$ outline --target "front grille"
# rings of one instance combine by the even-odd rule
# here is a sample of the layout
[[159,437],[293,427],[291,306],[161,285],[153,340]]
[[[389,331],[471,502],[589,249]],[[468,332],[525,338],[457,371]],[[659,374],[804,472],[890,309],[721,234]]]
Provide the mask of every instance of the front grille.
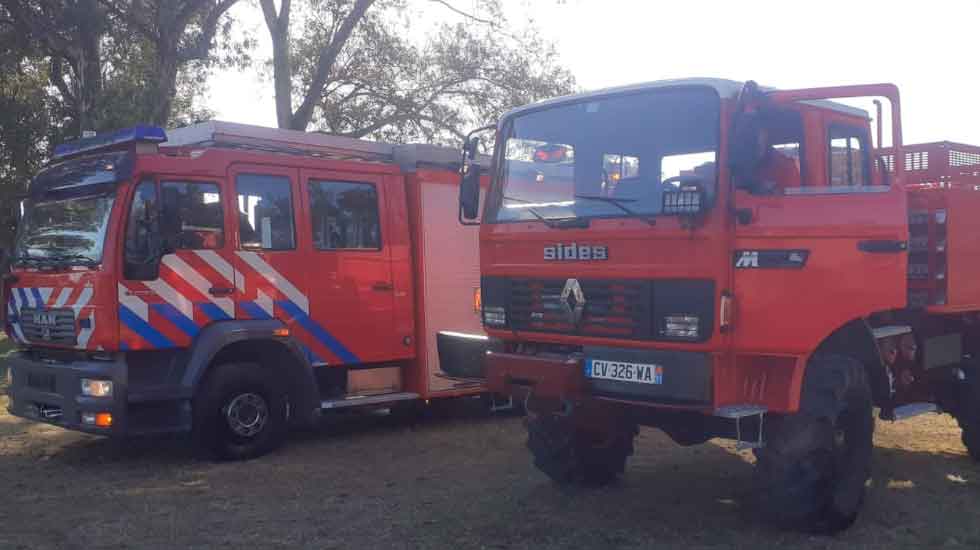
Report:
[[651,332],[651,282],[638,280],[577,280],[584,300],[579,316],[574,313],[578,302],[573,291],[563,301],[562,294],[570,280],[562,279],[515,279],[511,281],[510,309],[510,325],[516,330],[568,333],[581,335],[636,339],[650,338]]
[[76,345],[76,328],[74,310],[66,308],[41,310],[33,308],[22,308],[19,314],[20,326],[26,339],[33,342],[50,344],[71,345]]

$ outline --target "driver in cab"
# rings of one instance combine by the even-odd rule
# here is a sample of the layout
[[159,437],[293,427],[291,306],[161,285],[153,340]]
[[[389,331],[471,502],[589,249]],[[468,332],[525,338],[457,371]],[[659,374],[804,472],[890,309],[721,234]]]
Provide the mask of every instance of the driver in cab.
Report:
[[757,162],[753,179],[768,194],[782,194],[786,189],[800,187],[801,183],[799,160],[785,154],[773,146],[768,129],[761,127],[757,134]]

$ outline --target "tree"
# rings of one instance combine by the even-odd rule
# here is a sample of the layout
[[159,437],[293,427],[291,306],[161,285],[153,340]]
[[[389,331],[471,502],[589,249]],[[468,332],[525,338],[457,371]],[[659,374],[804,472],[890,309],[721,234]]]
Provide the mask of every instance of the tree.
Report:
[[122,119],[166,125],[170,120],[174,104],[187,86],[200,90],[209,65],[214,63],[215,38],[219,33],[227,36],[231,23],[225,13],[239,0],[0,0],[12,27],[37,48],[38,56],[48,62],[47,77],[67,109],[76,135],[84,130],[102,130],[112,128]]
[[410,39],[413,14],[404,0],[309,0],[302,14],[298,37],[290,36],[297,10],[289,0],[281,0],[277,11],[273,0],[260,0],[273,44],[273,76],[279,127],[303,130],[310,128],[353,137],[371,137],[395,141],[422,139],[433,142],[456,142],[466,128],[492,121],[509,107],[572,91],[575,79],[559,64],[554,47],[540,39],[532,27],[519,34],[509,30],[497,0],[483,0],[483,14],[466,13],[441,0],[426,0],[427,9],[444,9],[454,21],[433,26],[428,38],[420,44]]
[[97,126],[96,102],[101,93],[102,83],[101,43],[107,27],[106,17],[97,0],[1,0],[0,4],[7,11],[12,31],[21,33],[19,38],[44,53],[43,57],[49,61],[48,79],[72,110],[79,129],[91,129]]
[[[232,24],[226,13],[233,0],[131,0],[0,0],[0,247],[10,244],[17,196],[23,193],[30,178],[40,169],[55,144],[77,137],[83,130],[105,131],[142,122],[180,124],[210,115],[194,105],[206,87],[211,65],[247,60],[247,42],[233,43],[227,40]],[[218,48],[216,36],[228,47]]]
[[148,121],[158,125],[165,125],[170,118],[181,69],[194,63],[211,63],[216,35],[222,31],[227,35],[231,22],[224,16],[239,0],[97,0],[127,28],[138,35],[152,46],[154,64],[152,68],[155,78],[151,81],[144,104],[151,105]]

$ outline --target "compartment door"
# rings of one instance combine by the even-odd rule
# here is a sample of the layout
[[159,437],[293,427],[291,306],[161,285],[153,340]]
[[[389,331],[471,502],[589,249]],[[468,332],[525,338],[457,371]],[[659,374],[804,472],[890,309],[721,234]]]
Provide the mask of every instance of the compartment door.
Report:
[[396,287],[393,276],[388,196],[384,176],[380,175],[320,170],[303,170],[300,175],[304,225],[308,225],[311,241],[308,254],[304,258],[304,268],[310,275],[310,315],[313,324],[319,327],[317,337],[328,363],[337,364],[375,363],[400,358],[408,348],[395,331],[394,306]]

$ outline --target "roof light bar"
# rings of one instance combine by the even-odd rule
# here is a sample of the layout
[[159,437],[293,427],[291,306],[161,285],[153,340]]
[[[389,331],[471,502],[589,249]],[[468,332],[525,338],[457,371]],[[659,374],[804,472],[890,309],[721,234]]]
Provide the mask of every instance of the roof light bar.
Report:
[[88,152],[139,142],[160,143],[167,141],[167,136],[164,129],[159,127],[143,125],[138,125],[133,127],[77,140],[56,146],[52,158],[58,160]]

